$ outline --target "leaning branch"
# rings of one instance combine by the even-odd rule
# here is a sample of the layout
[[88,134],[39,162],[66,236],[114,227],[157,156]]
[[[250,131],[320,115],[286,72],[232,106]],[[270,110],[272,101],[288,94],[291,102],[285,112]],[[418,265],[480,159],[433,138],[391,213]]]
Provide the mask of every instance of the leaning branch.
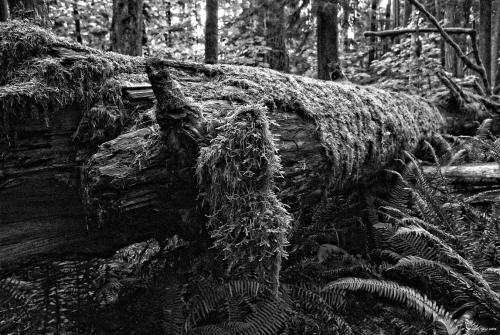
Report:
[[[427,11],[423,5],[419,1],[415,0],[409,0],[409,2],[415,6],[420,12],[422,12],[437,29],[445,41],[451,45],[456,52],[459,57],[463,62],[467,66],[479,74],[482,80],[486,90],[487,94],[489,94],[491,90],[489,81],[486,72],[485,68],[480,58],[476,57],[477,64],[475,64],[469,60],[460,47],[450,36],[431,13]],[[471,34],[473,48],[476,41],[476,33]]]
[[[416,33],[439,33],[440,31],[435,28],[421,28],[417,29],[399,29],[395,30],[375,31],[368,31],[364,32],[364,37],[382,37],[380,38],[389,37],[395,37],[400,35]],[[443,28],[444,31],[450,35],[458,35],[462,34],[471,35],[475,35],[476,33],[474,29],[466,28]]]

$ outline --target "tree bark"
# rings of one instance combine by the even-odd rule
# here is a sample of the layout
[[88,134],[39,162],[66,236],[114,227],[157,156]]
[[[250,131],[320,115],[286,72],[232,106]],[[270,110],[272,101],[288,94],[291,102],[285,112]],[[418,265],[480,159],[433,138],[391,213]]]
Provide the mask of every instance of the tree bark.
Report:
[[142,39],[143,31],[142,27],[144,23],[143,20],[143,0],[113,0],[113,13],[111,33],[112,50],[119,53],[135,56],[142,56]]
[[75,22],[75,33],[76,39],[78,43],[82,43],[81,27],[80,22],[80,18],[77,1],[73,1],[73,15]]
[[[343,1],[342,4],[343,11],[342,30],[344,53],[348,53],[350,48],[350,43],[348,34],[349,34],[350,23],[351,13],[356,11],[351,8],[350,3],[349,1]],[[355,16],[355,12],[351,15]]]
[[492,87],[500,86],[500,67],[498,66],[500,57],[499,49],[500,43],[500,0],[496,0],[495,5],[494,19],[494,23],[492,27],[493,31],[492,36],[492,41],[491,78]]
[[338,29],[338,2],[335,0],[319,0],[317,11],[317,46],[318,68],[318,79],[327,80],[335,80],[344,78],[341,69],[339,59],[338,38],[339,34]]
[[[377,31],[377,16],[378,0],[371,0],[369,13],[370,17],[370,30],[373,31]],[[371,37],[370,40],[370,46],[368,54],[368,68],[375,59],[376,53],[376,49],[375,44],[376,40],[375,37]]]
[[286,33],[285,10],[286,1],[266,0],[266,37],[266,44],[270,49],[266,55],[268,66],[272,69],[283,72],[289,72],[289,60],[286,45]]
[[10,14],[8,0],[1,0],[0,5],[0,22],[4,22],[10,19]]
[[216,64],[218,61],[218,0],[206,0],[206,12],[205,35],[205,63],[210,64]]
[[492,26],[491,22],[492,8],[492,0],[480,0],[479,12],[480,16],[479,27],[479,48],[480,56],[484,64],[487,76],[491,84],[491,63],[492,59],[491,55],[492,35]]
[[393,24],[393,28],[396,28],[400,26],[401,25],[400,18],[400,1],[398,0],[393,0],[392,5],[392,10]]
[[411,19],[412,9],[412,4],[407,0],[405,0],[404,9],[404,14],[403,25],[405,26],[409,24]]
[[[453,47],[446,43],[444,51],[445,59],[445,67],[447,71],[453,74],[453,76],[458,76],[459,60],[457,56]],[[454,27],[459,26],[459,21],[457,18],[457,13],[458,9],[456,4],[450,3],[447,2],[446,7],[444,11],[444,27]]]

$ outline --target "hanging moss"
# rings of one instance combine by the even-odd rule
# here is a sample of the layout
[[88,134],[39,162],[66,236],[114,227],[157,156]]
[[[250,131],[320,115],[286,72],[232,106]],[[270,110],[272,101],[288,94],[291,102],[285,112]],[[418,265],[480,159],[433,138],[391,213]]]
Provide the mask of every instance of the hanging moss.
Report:
[[201,187],[205,191],[204,198],[209,206],[210,212],[208,224],[216,247],[221,248],[225,256],[233,263],[253,261],[269,260],[276,256],[286,256],[285,247],[288,243],[286,236],[290,226],[291,217],[276,195],[275,179],[281,175],[281,166],[275,145],[275,139],[269,129],[270,121],[266,114],[268,109],[261,105],[251,105],[239,109],[217,128],[217,135],[208,147],[202,148],[198,159],[197,172]]
[[45,119],[48,127],[54,113],[71,104],[77,104],[86,112],[95,104],[114,105],[120,106],[122,81],[126,80],[132,82],[145,80],[143,59],[112,53],[103,52],[65,41],[39,27],[15,20],[5,23],[0,23],[0,57],[1,61],[0,72],[0,132],[7,134],[22,120],[37,118]]

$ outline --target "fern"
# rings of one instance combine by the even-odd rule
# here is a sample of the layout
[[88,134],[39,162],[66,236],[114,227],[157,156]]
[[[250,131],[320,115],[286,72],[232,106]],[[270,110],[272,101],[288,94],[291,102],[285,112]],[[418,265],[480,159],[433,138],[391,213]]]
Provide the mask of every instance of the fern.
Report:
[[376,294],[402,304],[418,312],[424,317],[443,324],[446,328],[449,334],[460,334],[458,322],[452,318],[450,314],[443,308],[439,306],[433,301],[411,288],[402,286],[394,282],[376,280],[374,279],[344,278],[328,284],[322,290],[335,290],[358,291],[362,291]]

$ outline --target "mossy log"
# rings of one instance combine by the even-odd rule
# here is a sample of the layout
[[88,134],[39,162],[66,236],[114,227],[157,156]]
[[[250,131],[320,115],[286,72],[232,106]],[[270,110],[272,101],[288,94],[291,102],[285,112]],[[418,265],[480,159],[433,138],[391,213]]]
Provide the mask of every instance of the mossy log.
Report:
[[[123,246],[152,237],[160,238],[177,234],[190,241],[206,236],[206,219],[194,170],[199,150],[209,145],[211,139],[220,135],[218,126],[230,119],[234,112],[242,108],[264,108],[269,117],[284,174],[277,182],[279,197],[298,221],[322,197],[342,189],[370,183],[405,150],[414,151],[421,140],[436,132],[456,131],[462,125],[476,119],[477,115],[457,114],[440,100],[439,105],[414,96],[346,83],[326,82],[264,69],[225,65],[208,66],[188,62],[149,60],[147,67],[150,83],[144,74],[144,59],[104,53],[61,41],[41,29],[14,22],[0,25],[2,67],[0,71],[0,150],[0,269],[46,255],[106,255]],[[148,110],[152,98],[149,83],[158,99],[156,110]]]

